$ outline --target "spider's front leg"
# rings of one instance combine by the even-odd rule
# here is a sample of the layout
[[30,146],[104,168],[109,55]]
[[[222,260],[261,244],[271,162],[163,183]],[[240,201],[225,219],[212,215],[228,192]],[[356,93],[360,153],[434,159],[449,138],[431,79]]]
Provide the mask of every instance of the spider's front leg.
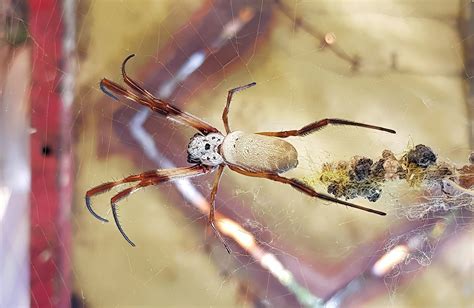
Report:
[[140,182],[136,185],[132,187],[126,189],[120,192],[111,198],[111,205],[113,217],[117,227],[122,235],[125,239],[131,246],[135,247],[134,243],[127,235],[123,229],[119,220],[117,207],[117,203],[124,198],[141,189],[152,185],[156,185],[164,181],[164,179],[160,181],[159,179],[151,179],[149,180],[144,180]]
[[161,115],[175,120],[181,123],[192,127],[204,134],[220,132],[216,128],[195,116],[181,110],[175,106],[156,97],[127,75],[125,67],[127,61],[131,59],[134,55],[132,54],[123,61],[122,68],[122,75],[125,82],[132,90],[127,89],[116,83],[105,78],[101,80],[100,85],[101,90],[107,95],[116,100],[122,97],[144,106]]
[[121,180],[116,181],[112,182],[107,182],[92,188],[86,192],[85,197],[86,206],[89,211],[94,217],[103,222],[108,222],[107,218],[104,218],[95,212],[93,208],[92,209],[91,197],[102,194],[110,190],[115,187],[134,182],[141,181],[147,178],[152,177],[156,175],[156,170],[151,170],[153,171],[148,171],[143,173],[129,176]]
[[135,246],[135,245],[125,233],[119,221],[118,214],[117,203],[124,198],[137,191],[148,186],[157,185],[180,178],[191,177],[205,174],[215,169],[210,167],[201,165],[196,165],[189,167],[177,168],[161,170],[154,170],[127,177],[119,181],[102,184],[91,189],[86,194],[86,206],[92,214],[94,216],[100,220],[105,222],[109,221],[97,214],[92,210],[90,199],[93,196],[105,193],[116,186],[133,182],[139,182],[133,186],[121,191],[111,198],[111,203],[112,213],[117,227],[122,235],[130,245]]

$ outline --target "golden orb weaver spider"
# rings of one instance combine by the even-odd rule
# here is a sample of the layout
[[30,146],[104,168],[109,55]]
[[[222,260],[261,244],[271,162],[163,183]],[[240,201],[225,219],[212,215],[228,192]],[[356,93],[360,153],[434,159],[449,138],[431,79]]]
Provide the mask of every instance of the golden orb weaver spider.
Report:
[[231,131],[228,120],[228,115],[232,98],[235,93],[255,86],[255,82],[229,90],[226,104],[222,116],[225,129],[225,134],[206,122],[158,98],[143,88],[126,74],[125,66],[128,60],[135,55],[131,54],[125,59],[122,65],[122,74],[124,82],[129,86],[130,90],[125,88],[118,84],[105,78],[101,80],[100,86],[104,93],[115,99],[120,96],[147,107],[157,113],[186,125],[190,126],[198,131],[191,139],[188,145],[188,162],[194,164],[188,167],[153,170],[126,177],[120,180],[101,184],[87,191],[85,198],[87,208],[94,217],[104,222],[109,221],[96,213],[91,206],[91,197],[108,191],[117,186],[132,183],[136,184],[121,191],[111,198],[112,212],[116,225],[123,236],[132,246],[136,246],[125,233],[119,221],[117,213],[117,202],[134,192],[145,187],[159,184],[181,178],[191,178],[217,170],[210,197],[209,223],[216,235],[230,254],[230,248],[215,226],[215,200],[220,178],[226,166],[238,173],[252,177],[264,178],[289,185],[303,193],[313,197],[347,206],[379,215],[386,215],[386,213],[341,200],[319,192],[297,179],[284,177],[280,174],[295,168],[298,163],[298,154],[295,148],[289,143],[281,139],[292,136],[305,136],[329,125],[340,125],[355,126],[395,133],[392,129],[341,119],[328,118],[311,123],[297,130],[270,132],[247,133],[240,131]]

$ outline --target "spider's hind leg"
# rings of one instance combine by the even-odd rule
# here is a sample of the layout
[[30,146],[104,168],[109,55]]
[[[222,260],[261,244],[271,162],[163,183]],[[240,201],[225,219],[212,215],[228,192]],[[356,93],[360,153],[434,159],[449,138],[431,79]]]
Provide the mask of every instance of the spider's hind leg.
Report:
[[272,132],[258,132],[257,134],[274,137],[283,138],[294,136],[305,136],[331,125],[349,126],[353,126],[371,129],[383,131],[389,133],[396,134],[395,130],[387,128],[364,123],[341,119],[333,118],[327,118],[309,124],[301,128],[302,129],[284,131]]
[[316,192],[314,189],[302,182],[296,179],[283,177],[275,173],[259,172],[249,171],[236,166],[229,166],[230,169],[236,172],[247,176],[254,177],[264,178],[292,186],[295,189],[309,196],[323,200],[358,209],[367,212],[383,216],[387,214],[381,211],[366,207],[355,204],[335,198],[325,194]]

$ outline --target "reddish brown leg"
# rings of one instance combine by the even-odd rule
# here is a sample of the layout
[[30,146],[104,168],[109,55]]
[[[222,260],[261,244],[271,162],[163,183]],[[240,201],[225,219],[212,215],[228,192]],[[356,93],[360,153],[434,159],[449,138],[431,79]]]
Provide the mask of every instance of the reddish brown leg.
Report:
[[145,173],[130,176],[118,181],[102,184],[93,188],[86,192],[86,206],[93,216],[104,222],[108,222],[108,220],[100,216],[92,209],[90,197],[104,193],[117,186],[122,185],[127,183],[138,182],[135,186],[125,189],[114,196],[111,200],[112,211],[117,227],[126,240],[133,246],[135,246],[133,242],[128,237],[123,230],[118,219],[116,203],[137,190],[152,185],[156,185],[179,178],[196,176],[204,174],[212,170],[212,168],[199,165],[189,167],[168,169],[164,170],[155,170],[144,172]]
[[228,165],[230,169],[244,175],[254,177],[264,178],[283,183],[291,185],[294,188],[308,195],[313,197],[347,206],[368,212],[384,216],[387,214],[383,212],[344,201],[330,196],[325,194],[319,193],[307,185],[296,179],[292,179],[283,177],[277,174],[261,172],[255,172],[246,170],[236,166]]
[[224,168],[224,165],[220,165],[217,171],[217,173],[214,180],[212,191],[211,190],[210,202],[209,223],[213,230],[215,234],[218,238],[223,244],[229,254],[231,253],[231,250],[226,242],[220,233],[217,229],[215,225],[215,201],[221,176],[223,172]]
[[129,183],[140,181],[148,178],[156,176],[158,170],[151,170],[153,171],[148,171],[140,174],[134,175],[129,176],[123,179],[118,181],[105,183],[97,186],[87,191],[85,196],[86,206],[89,211],[93,216],[99,220],[104,222],[108,222],[108,220],[102,217],[95,212],[92,207],[91,202],[91,196],[99,195],[108,191],[115,187]]
[[122,76],[126,84],[131,87],[135,91],[151,100],[156,100],[165,104],[167,104],[165,102],[157,98],[152,94],[148,91],[142,87],[135,81],[129,77],[128,76],[125,69],[127,61],[130,59],[135,56],[135,54],[131,54],[126,58],[125,59],[122,64]]
[[127,61],[135,55],[129,55],[124,61],[122,65],[122,73],[125,83],[137,93],[128,90],[116,83],[105,78],[101,80],[100,85],[101,90],[106,94],[111,97],[118,100],[117,96],[119,97],[123,97],[149,108],[153,111],[167,117],[175,119],[177,121],[190,126],[205,134],[213,132],[216,133],[220,131],[204,121],[190,114],[185,112],[170,104],[158,98],[143,88],[126,74],[125,67]]
[[339,119],[324,119],[309,124],[300,129],[296,130],[283,131],[277,132],[261,132],[257,133],[257,134],[275,137],[284,138],[292,136],[305,136],[321,129],[329,125],[337,125],[354,126],[361,127],[383,131],[394,134],[396,133],[395,130],[363,123],[355,122],[347,120]]
[[227,134],[231,132],[228,121],[228,115],[230,107],[230,104],[234,93],[247,89],[256,85],[256,82],[252,82],[252,83],[242,86],[232,89],[228,91],[227,102],[222,115],[222,119],[224,124],[225,129]]
[[131,246],[135,247],[135,244],[131,240],[126,234],[122,227],[118,217],[117,202],[137,191],[148,186],[152,185],[156,185],[164,182],[168,180],[163,179],[161,182],[157,180],[144,180],[140,182],[136,185],[132,187],[126,189],[120,192],[111,198],[111,204],[112,212],[114,219],[116,225],[119,231],[125,239]]
[[111,200],[111,206],[114,219],[117,227],[122,235],[127,241],[130,245],[135,246],[135,245],[126,234],[123,229],[120,223],[118,215],[117,204],[119,201],[133,193],[147,186],[156,185],[181,178],[187,178],[204,174],[212,170],[213,169],[204,166],[196,165],[191,167],[169,169],[165,170],[158,170],[154,177],[145,178],[136,185],[132,187],[126,189],[113,196]]

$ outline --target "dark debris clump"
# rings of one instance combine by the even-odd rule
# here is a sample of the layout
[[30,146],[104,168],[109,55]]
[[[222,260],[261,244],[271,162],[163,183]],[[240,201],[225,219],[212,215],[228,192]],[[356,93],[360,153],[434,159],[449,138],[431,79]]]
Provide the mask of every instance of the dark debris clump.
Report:
[[384,167],[385,159],[381,158],[383,159],[380,159],[375,163],[372,165],[371,170],[371,176],[376,179],[383,180],[385,175],[385,171]]
[[323,168],[323,174],[321,177],[321,181],[328,183],[327,192],[339,198],[343,197],[347,200],[359,197],[365,198],[370,201],[375,202],[380,198],[382,189],[380,184],[373,179],[382,179],[385,172],[383,169],[383,158],[374,164],[370,158],[362,157],[354,157],[350,164],[346,163],[341,163],[334,169],[330,164],[326,164]]
[[357,160],[353,166],[352,170],[350,172],[350,179],[359,182],[366,180],[369,176],[371,171],[371,167],[373,163],[372,159],[366,158],[361,158]]
[[[412,148],[404,155],[398,158],[390,151],[386,150],[382,153],[382,157],[374,162],[371,158],[357,156],[352,158],[350,162],[346,161],[341,161],[334,163],[327,163],[323,165],[318,182],[323,183],[327,188],[327,192],[338,198],[352,199],[361,197],[373,202],[377,201],[381,197],[383,184],[385,181],[398,180],[403,180],[408,182],[412,186],[418,186],[425,182],[433,182],[452,175],[455,172],[452,166],[445,164],[436,164],[437,157],[430,147],[420,144]],[[306,183],[311,184],[316,180],[306,179]]]
[[346,186],[343,196],[347,199],[353,199],[359,197],[365,198],[370,201],[373,202],[377,201],[380,198],[382,190],[381,185],[374,181],[365,181],[355,184],[350,184]]
[[409,164],[414,164],[420,167],[425,168],[426,168],[436,163],[437,158],[432,149],[424,145],[420,144],[413,149],[408,152],[406,157]]

